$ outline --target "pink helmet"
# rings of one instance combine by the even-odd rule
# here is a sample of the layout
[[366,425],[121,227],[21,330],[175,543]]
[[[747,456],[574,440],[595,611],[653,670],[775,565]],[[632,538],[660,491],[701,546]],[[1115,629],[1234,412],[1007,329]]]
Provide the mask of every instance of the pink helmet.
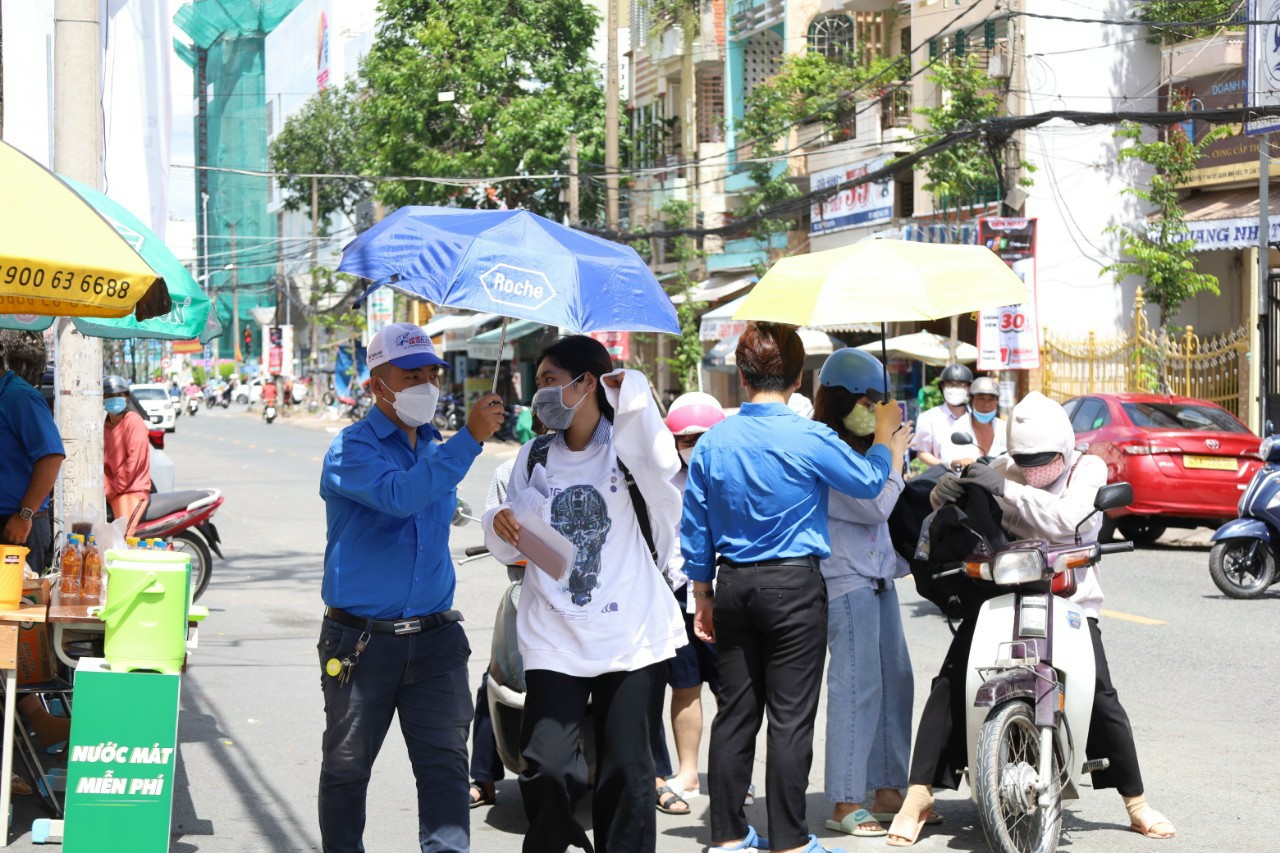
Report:
[[670,406],[666,420],[667,428],[675,435],[687,435],[705,432],[725,418],[722,406],[713,396],[700,392],[691,392],[680,396]]

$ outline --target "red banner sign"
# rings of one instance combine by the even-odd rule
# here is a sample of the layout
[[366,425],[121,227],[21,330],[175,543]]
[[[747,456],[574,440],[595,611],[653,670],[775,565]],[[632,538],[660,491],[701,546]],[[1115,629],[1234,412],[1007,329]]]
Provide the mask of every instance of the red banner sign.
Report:
[[604,345],[613,359],[624,362],[630,360],[630,332],[591,332],[590,336]]

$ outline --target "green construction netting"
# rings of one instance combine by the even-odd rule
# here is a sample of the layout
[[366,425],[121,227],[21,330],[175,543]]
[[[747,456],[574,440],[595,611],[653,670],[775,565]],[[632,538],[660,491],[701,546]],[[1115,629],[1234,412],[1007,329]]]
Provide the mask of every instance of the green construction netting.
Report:
[[[195,71],[193,96],[203,105],[207,157],[201,158],[201,114],[195,116],[196,163],[207,166],[207,206],[201,196],[201,180],[195,182],[195,202],[200,234],[207,234],[207,245],[197,245],[198,254],[208,258],[198,272],[207,273],[224,331],[218,346],[224,358],[232,353],[233,271],[226,268],[234,264],[241,329],[252,329],[252,352],[260,351],[259,328],[252,318],[254,307],[277,305],[274,277],[280,259],[276,220],[268,211],[271,184],[267,178],[220,170],[267,171],[268,118],[264,66],[265,38],[302,0],[195,0],[184,5],[174,14],[174,25],[192,40],[194,48],[175,39],[175,50]],[[200,71],[200,52],[205,56],[203,80]]]

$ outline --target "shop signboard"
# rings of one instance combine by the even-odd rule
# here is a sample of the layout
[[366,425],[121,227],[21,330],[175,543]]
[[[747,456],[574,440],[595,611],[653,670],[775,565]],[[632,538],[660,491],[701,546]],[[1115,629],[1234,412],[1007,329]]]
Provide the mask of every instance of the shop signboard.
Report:
[[469,413],[479,398],[493,391],[493,379],[482,377],[467,377],[464,384],[465,408]]
[[67,853],[167,853],[170,843],[171,810],[177,763],[177,729],[180,676],[175,674],[111,671],[105,659],[81,658],[75,672],[75,707],[68,755],[66,805],[63,848]]
[[268,373],[272,375],[280,375],[282,371],[283,351],[283,329],[279,326],[270,326],[268,332],[269,341],[268,358]]
[[367,323],[364,343],[367,344],[378,331],[392,322],[394,306],[394,291],[389,287],[384,286],[373,290],[369,295],[367,302]]
[[981,311],[979,315],[977,342],[979,353],[977,365],[979,370],[1032,369],[1040,367],[1040,332],[1036,309],[1035,258],[1036,218],[983,217],[979,219],[979,242],[998,254],[1027,285],[1029,300],[1025,303]]
[[471,359],[483,361],[508,361],[514,359],[514,346],[511,342],[501,346],[501,358],[499,354],[499,346],[498,342],[488,343],[482,343],[471,341],[465,345],[466,352]]
[[630,360],[630,332],[614,332],[606,331],[604,332],[591,332],[590,336],[604,345],[613,360],[624,362]]
[[[888,222],[893,218],[894,190],[892,177],[880,181],[860,184],[842,191],[820,203],[811,206],[810,235],[825,234],[850,228]],[[861,177],[884,167],[890,158],[884,157],[861,161],[848,166],[814,172],[810,178],[811,190],[818,191]]]
[[[1252,21],[1266,21],[1261,25],[1257,24],[1249,26],[1246,44],[1247,94],[1247,106],[1251,108],[1280,106],[1280,0],[1248,0],[1248,19]],[[1251,136],[1280,130],[1280,116],[1269,116],[1246,122],[1245,133]]]
[[[1232,134],[1205,147],[1196,162],[1196,167],[1189,173],[1186,185],[1190,187],[1208,186],[1243,181],[1257,181],[1259,172],[1258,140],[1243,133],[1241,124],[1232,124]],[[1211,109],[1244,109],[1247,100],[1255,96],[1250,87],[1258,85],[1268,88],[1275,86],[1264,76],[1260,84],[1257,74],[1250,75],[1244,67],[1231,71],[1192,78],[1176,84],[1176,92],[1192,112]],[[1206,122],[1188,120],[1172,126],[1193,139],[1201,138],[1214,127]],[[1272,163],[1269,172],[1273,176],[1280,176],[1280,164]],[[1270,32],[1275,28],[1269,26],[1250,28]],[[1277,120],[1270,117],[1255,124]],[[1280,9],[1280,0],[1275,1]]]
[[202,354],[205,346],[198,340],[189,340],[187,341],[174,341],[171,346],[171,351],[175,354]]

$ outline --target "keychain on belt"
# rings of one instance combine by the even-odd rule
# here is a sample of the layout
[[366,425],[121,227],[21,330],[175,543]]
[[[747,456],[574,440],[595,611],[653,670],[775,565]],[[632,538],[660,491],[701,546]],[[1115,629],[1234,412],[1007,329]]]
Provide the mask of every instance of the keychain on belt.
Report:
[[326,662],[325,669],[327,674],[338,679],[339,686],[346,686],[358,662],[360,656],[366,647],[371,637],[370,633],[365,631],[360,636],[352,652],[340,660],[336,658],[331,658]]

